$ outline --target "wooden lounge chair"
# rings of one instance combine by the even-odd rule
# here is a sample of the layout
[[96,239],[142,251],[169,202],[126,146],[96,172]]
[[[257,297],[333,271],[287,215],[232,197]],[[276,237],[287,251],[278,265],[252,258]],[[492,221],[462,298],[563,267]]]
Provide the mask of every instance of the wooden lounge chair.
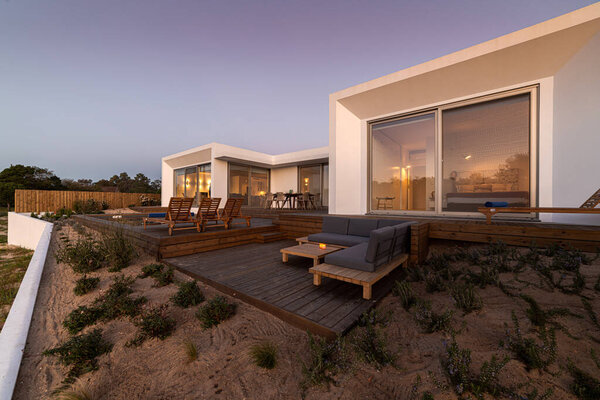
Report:
[[492,216],[498,213],[557,213],[580,214],[600,214],[600,208],[595,208],[600,202],[600,188],[578,208],[560,207],[482,207],[478,208],[478,211],[486,216],[486,220],[487,224],[491,224],[491,220]]
[[251,216],[244,216],[241,211],[241,208],[243,203],[243,199],[228,199],[222,212],[220,216],[220,220],[225,224],[226,230],[234,224],[234,219],[245,219],[246,226],[250,227]]
[[203,232],[205,229],[208,222],[214,221],[216,225],[219,221],[218,215],[218,211],[221,200],[221,198],[204,198],[201,202],[195,221],[196,223],[196,227],[198,232]]
[[168,208],[164,218],[155,218],[147,217],[143,219],[144,229],[145,229],[148,222],[164,224],[168,225],[169,235],[172,235],[173,230],[184,229],[190,229],[190,227],[180,228],[175,228],[176,224],[188,223],[192,223],[194,222],[191,217],[191,208],[194,200],[193,198],[177,197],[172,197],[169,202]]

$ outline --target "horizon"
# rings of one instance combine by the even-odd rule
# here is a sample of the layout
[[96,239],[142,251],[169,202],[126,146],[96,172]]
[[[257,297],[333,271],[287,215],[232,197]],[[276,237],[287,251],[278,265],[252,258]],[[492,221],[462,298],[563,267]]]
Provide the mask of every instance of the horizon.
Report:
[[0,70],[0,104],[2,111],[0,122],[0,170],[15,164],[33,165],[49,169],[62,179],[107,179],[124,171],[133,176],[140,171],[152,180],[160,178],[160,158],[214,141],[270,154],[278,154],[328,145],[328,98],[329,94],[518,30],[594,3],[590,1],[534,1],[525,3],[512,0],[500,3],[485,3],[472,1],[415,3],[383,1],[369,4],[341,2],[319,3],[236,2],[218,3],[179,2],[175,7],[169,3],[139,1],[124,3],[113,1],[90,4],[66,1],[48,3],[3,2],[0,6],[0,48],[4,49]]

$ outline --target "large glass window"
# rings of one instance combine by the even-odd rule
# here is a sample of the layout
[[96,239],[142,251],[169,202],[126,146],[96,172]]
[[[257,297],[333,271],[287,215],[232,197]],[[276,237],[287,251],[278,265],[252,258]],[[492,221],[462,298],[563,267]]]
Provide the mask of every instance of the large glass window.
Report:
[[263,207],[267,192],[269,192],[269,170],[261,168],[253,167],[251,169],[251,188],[250,207]]
[[529,206],[529,169],[530,103],[529,94],[520,95],[446,110],[442,112],[442,157],[443,161],[442,182],[442,211],[475,212],[488,201],[506,202],[510,207]]
[[531,153],[534,125],[532,106],[535,102],[536,89],[528,88],[503,96],[491,96],[478,102],[470,101],[442,106],[427,112],[370,123],[370,210],[392,212],[418,211],[434,213],[451,212],[475,212],[489,201],[502,202],[512,207],[530,206],[532,186],[531,176],[535,176],[535,170],[531,171]]
[[318,164],[320,165],[306,166],[301,166],[298,170],[298,192],[305,193],[307,192],[315,196],[314,200],[318,206],[319,205],[327,206],[328,202],[328,164]]
[[229,164],[229,198],[244,198],[244,205],[249,205],[252,207],[262,207],[267,194],[269,191],[269,170],[263,168],[253,167],[245,165]]
[[175,195],[179,197],[195,198],[194,205],[197,205],[200,198],[206,197],[210,197],[211,169],[209,164],[184,168],[175,170]]
[[434,193],[435,189],[434,173],[435,169],[435,113],[429,113],[423,115],[374,124],[372,128],[372,195],[371,204],[373,210],[418,210],[422,211],[435,209]]

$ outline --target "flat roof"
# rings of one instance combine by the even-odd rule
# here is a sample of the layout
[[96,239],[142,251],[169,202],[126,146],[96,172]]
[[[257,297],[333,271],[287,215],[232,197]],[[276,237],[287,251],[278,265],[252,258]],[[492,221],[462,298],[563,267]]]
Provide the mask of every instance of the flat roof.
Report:
[[187,157],[196,153],[201,153],[210,150],[212,159],[217,159],[231,162],[247,164],[269,168],[278,168],[288,166],[328,162],[329,158],[329,147],[327,146],[274,155],[214,142],[177,153],[163,157],[162,160],[166,162],[172,161],[182,157]]
[[[578,49],[594,34],[598,31],[600,16],[600,2],[563,15],[499,37],[408,68],[332,93],[330,99],[339,100],[396,83],[429,74],[433,74],[437,71],[468,62],[505,50],[515,49],[527,43],[540,42],[539,39],[552,37],[555,46],[544,47],[538,50],[553,52],[552,56],[556,61],[550,67],[562,66],[561,62],[565,59],[571,49]],[[522,58],[529,54],[533,58],[540,55],[540,51],[531,53],[521,51],[517,54]],[[568,36],[565,44],[561,39]],[[550,57],[543,57],[544,61]],[[515,56],[514,51],[510,56]],[[572,29],[578,27],[582,29]]]

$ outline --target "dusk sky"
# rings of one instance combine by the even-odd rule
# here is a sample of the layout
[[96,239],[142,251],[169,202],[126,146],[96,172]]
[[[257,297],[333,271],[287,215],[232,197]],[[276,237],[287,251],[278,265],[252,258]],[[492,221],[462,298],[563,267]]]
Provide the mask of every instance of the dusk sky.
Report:
[[563,0],[441,1],[262,1],[42,0],[0,0],[0,169],[19,163],[49,168],[62,178],[106,178],[124,171],[133,174],[141,171],[151,178],[160,178],[160,157],[214,141],[274,154],[328,145],[328,94],[467,47],[594,3],[590,1]]

